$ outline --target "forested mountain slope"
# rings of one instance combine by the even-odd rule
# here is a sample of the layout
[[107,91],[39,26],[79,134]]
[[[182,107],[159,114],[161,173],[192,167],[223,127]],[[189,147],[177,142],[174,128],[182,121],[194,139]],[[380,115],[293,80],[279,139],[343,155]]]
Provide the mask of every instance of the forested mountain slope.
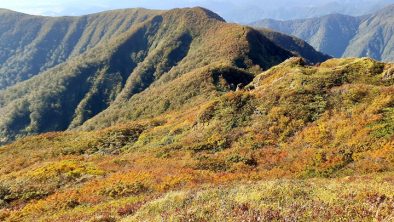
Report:
[[52,17],[34,16],[6,10],[0,10],[0,90],[30,78],[59,64],[71,57],[79,55],[91,48],[112,38],[127,31],[134,26],[150,18],[159,13],[159,11],[146,10],[142,9],[127,9],[101,13],[78,17]]
[[[151,116],[155,116],[170,110],[188,107],[194,101],[205,101],[209,98],[230,90],[235,90],[238,84],[248,84],[254,75],[275,65],[294,55],[299,55],[311,62],[321,62],[330,57],[317,52],[303,41],[291,38],[285,41],[277,42],[265,36],[268,32],[264,33],[251,28],[233,24],[227,24],[222,18],[210,11],[200,8],[165,11],[153,16],[153,11],[143,16],[144,11],[132,10],[138,21],[147,20],[137,24],[124,21],[124,27],[110,37],[112,32],[107,32],[108,40],[103,40],[94,47],[77,56],[73,56],[65,62],[30,79],[0,91],[0,140],[5,143],[20,136],[52,131],[61,131],[78,127],[99,113],[99,117],[91,122],[96,123],[94,128],[113,125],[121,119],[128,120]],[[104,13],[104,15],[129,14],[127,10]],[[100,27],[103,23],[98,19],[97,23]],[[98,14],[92,16],[102,17]]]
[[391,5],[373,14],[359,17],[355,17],[337,14],[333,14],[321,17],[308,19],[298,20],[280,21],[269,19],[255,22],[250,25],[257,27],[269,28],[277,31],[296,36],[306,41],[319,51],[323,52],[335,57],[362,57],[366,56],[383,61],[394,61],[394,40],[393,36],[394,24],[394,5]]

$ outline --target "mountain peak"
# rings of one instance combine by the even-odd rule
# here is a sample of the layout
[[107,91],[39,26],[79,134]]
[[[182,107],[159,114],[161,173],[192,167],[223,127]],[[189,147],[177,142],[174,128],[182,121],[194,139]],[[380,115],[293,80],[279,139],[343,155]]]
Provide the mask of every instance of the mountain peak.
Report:
[[212,19],[217,20],[222,22],[226,22],[225,21],[222,17],[210,10],[202,7],[195,7],[191,8],[179,8],[170,10],[166,13],[172,14],[170,13],[181,14],[186,15],[191,14],[195,16],[205,17],[209,19]]

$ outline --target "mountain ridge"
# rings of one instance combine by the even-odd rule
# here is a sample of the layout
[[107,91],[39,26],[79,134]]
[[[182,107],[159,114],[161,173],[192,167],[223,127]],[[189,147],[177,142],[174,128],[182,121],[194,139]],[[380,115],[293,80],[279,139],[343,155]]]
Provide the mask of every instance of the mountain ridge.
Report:
[[[197,86],[190,91],[204,89],[206,93],[235,90],[234,85],[242,82],[230,82],[240,79],[229,77],[228,70],[245,70],[234,72],[245,76],[265,70],[292,56],[299,50],[304,49],[312,54],[302,54],[315,62],[320,62],[330,58],[317,52],[311,47],[307,48],[303,42],[292,38],[286,40],[294,43],[289,44],[297,47],[291,52],[286,49],[286,44],[279,46],[260,32],[249,27],[226,23],[221,17],[208,10],[200,8],[191,8],[187,9],[176,9],[157,14],[151,14],[147,17],[143,14],[130,14],[138,19],[135,24],[126,23],[127,31],[118,33],[114,38],[102,39],[94,42],[95,46],[79,55],[69,58],[64,62],[27,80],[0,91],[0,111],[3,115],[0,121],[0,133],[3,141],[10,141],[20,136],[45,132],[71,129],[79,126],[111,106],[118,104],[125,104],[136,95],[157,85],[169,83],[181,76],[200,68],[212,66],[216,63],[220,64],[218,69],[214,68],[208,71],[212,80],[207,86]],[[175,108],[170,104],[162,104],[164,100],[158,103],[169,107],[156,109],[158,113]],[[172,92],[167,90],[170,99],[177,101],[177,97]],[[221,77],[216,77],[216,72],[224,72]],[[100,14],[95,16],[100,19],[104,15]],[[192,92],[191,97],[200,95]],[[109,15],[118,16],[111,11]],[[111,109],[109,113],[116,114]],[[156,105],[150,102],[151,107]]]

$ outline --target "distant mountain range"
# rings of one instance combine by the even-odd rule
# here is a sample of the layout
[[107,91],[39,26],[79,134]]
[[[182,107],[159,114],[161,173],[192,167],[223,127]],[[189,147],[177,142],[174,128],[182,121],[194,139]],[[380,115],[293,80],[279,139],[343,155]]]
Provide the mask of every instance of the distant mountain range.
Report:
[[[5,141],[14,140],[17,136],[71,129],[82,125],[88,120],[100,114],[94,121],[101,121],[94,126],[107,126],[121,119],[129,119],[161,113],[171,109],[177,109],[192,99],[196,100],[223,91],[234,90],[236,85],[240,83],[247,84],[252,76],[282,62],[292,56],[301,56],[311,63],[326,61],[329,57],[316,51],[304,41],[269,31],[260,31],[234,24],[227,24],[222,18],[210,11],[200,8],[163,11],[153,11],[141,9],[120,10],[79,17],[45,17],[28,15],[5,10],[0,11],[0,107],[0,140]],[[179,94],[184,90],[190,90],[189,94]]]
[[[357,1],[351,0],[336,1],[324,0],[317,0],[313,1],[303,0],[292,1],[286,0],[268,1],[259,1],[257,2],[252,0],[245,3],[243,1],[236,5],[232,5],[229,2],[228,6],[213,2],[205,6],[217,12],[225,18],[231,21],[238,22],[246,24],[256,20],[264,18],[268,19],[287,20],[311,18],[331,14],[337,13],[355,16],[359,16],[376,12],[390,4],[394,4],[394,0],[361,0]],[[249,2],[254,2],[253,4]]]
[[321,17],[308,19],[283,21],[267,19],[251,23],[252,27],[267,28],[272,29],[277,31],[296,36],[306,41],[319,51],[323,52],[335,57],[369,57],[383,61],[394,61],[394,5],[391,5],[375,13],[368,15],[356,17],[338,14],[333,14]]

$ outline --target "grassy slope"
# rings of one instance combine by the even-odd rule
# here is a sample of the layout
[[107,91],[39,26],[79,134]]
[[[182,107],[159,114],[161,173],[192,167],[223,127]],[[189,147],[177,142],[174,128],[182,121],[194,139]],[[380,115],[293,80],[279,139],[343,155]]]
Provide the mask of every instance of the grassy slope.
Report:
[[385,174],[377,176],[371,176],[351,177],[336,179],[285,180],[277,180],[243,184],[239,183],[222,186],[207,186],[198,190],[185,190],[170,192],[162,197],[150,202],[143,206],[133,215],[120,221],[126,222],[135,221],[236,221],[366,221],[389,221],[394,219],[393,210],[393,174]]
[[268,28],[296,36],[306,41],[319,51],[326,53],[335,57],[362,57],[366,56],[383,61],[393,61],[393,45],[394,41],[392,36],[393,12],[394,6],[391,5],[371,15],[356,17],[334,14],[316,18],[288,21],[264,20],[253,23],[252,26]]
[[[172,219],[181,221],[185,219],[204,220],[251,219],[259,217],[269,220],[281,220],[292,216],[299,220],[311,220],[388,219],[392,218],[394,154],[393,103],[393,65],[381,63],[368,59],[334,59],[312,67],[304,65],[301,59],[293,58],[257,76],[245,90],[228,93],[184,110],[178,109],[156,117],[140,120],[98,131],[53,133],[22,139],[0,149],[0,197],[2,209],[0,215],[4,220],[18,221],[54,220],[58,221],[87,220],[99,221],[121,219],[128,221]],[[339,178],[335,179],[312,179],[308,178]]]

